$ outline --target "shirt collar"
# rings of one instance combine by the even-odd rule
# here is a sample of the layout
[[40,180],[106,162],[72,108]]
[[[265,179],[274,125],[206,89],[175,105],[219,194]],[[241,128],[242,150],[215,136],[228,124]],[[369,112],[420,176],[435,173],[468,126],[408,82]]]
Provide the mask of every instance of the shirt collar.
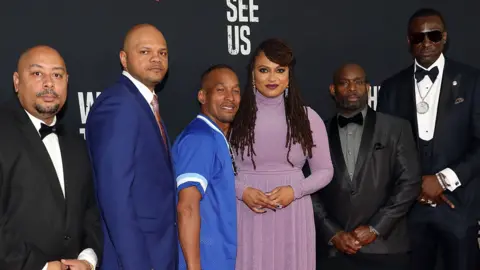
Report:
[[216,123],[209,118],[208,116],[202,113],[203,114],[198,114],[197,117],[198,118],[202,120],[207,123],[210,127],[219,133],[223,135],[223,133]]
[[48,126],[54,126],[56,124],[56,120],[57,120],[56,116],[54,116],[53,121],[50,125],[48,125],[43,121],[30,114],[29,112],[25,110],[26,113],[29,117],[31,121],[35,127],[38,133],[39,131],[42,123]]
[[228,148],[229,146],[229,144],[224,134],[215,122],[213,121],[207,116],[203,114],[199,114],[198,113],[197,118],[205,122],[211,128],[222,135],[223,139],[224,138]]
[[419,64],[415,58],[415,60],[414,73],[417,69],[417,65],[418,66],[428,71],[434,68],[434,67],[438,67],[439,71],[439,74],[442,74],[443,72],[444,67],[445,63],[445,58],[443,54],[443,52],[436,61],[428,68],[426,68]]
[[142,95],[146,100],[148,104],[152,104],[151,103],[154,97],[154,93],[146,86],[142,83],[136,79],[130,74],[126,71],[123,71],[122,74],[128,78],[136,87]]
[[[364,119],[365,119],[367,112],[368,108],[368,104],[360,111]],[[348,117],[340,113],[337,114],[337,119],[340,116],[345,116],[343,117],[349,118],[354,116],[359,112],[357,112],[352,114]]]

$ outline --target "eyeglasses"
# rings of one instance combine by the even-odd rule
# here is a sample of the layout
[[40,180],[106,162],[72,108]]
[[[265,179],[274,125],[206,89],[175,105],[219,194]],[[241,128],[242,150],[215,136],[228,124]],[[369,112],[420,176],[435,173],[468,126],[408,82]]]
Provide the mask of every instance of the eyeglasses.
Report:
[[438,30],[434,30],[434,31],[425,32],[411,33],[409,36],[410,42],[413,44],[417,44],[422,43],[425,39],[425,37],[429,37],[427,38],[432,42],[437,43],[441,41],[443,37],[443,32]]

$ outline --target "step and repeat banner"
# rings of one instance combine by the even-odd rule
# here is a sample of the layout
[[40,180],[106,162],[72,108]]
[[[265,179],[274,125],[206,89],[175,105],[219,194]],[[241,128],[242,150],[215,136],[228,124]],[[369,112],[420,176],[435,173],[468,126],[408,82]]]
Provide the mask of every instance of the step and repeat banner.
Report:
[[29,47],[40,44],[46,44],[58,49],[65,58],[70,77],[68,102],[63,121],[82,136],[90,108],[103,89],[113,83],[120,75],[119,51],[125,34],[129,28],[138,23],[150,23],[158,27],[164,34],[167,40],[170,54],[170,67],[168,75],[159,92],[161,110],[168,127],[170,136],[173,140],[198,112],[196,97],[201,73],[211,65],[219,63],[229,64],[235,68],[242,82],[245,83],[247,61],[257,45],[264,39],[276,37],[286,40],[294,50],[297,58],[297,75],[304,100],[325,119],[334,114],[334,104],[328,93],[328,89],[334,69],[346,62],[357,62],[365,68],[372,86],[370,100],[371,107],[376,106],[376,96],[379,86],[384,79],[412,63],[407,47],[406,32],[408,18],[419,7],[434,7],[444,14],[449,32],[449,48],[446,56],[480,67],[479,36],[475,34],[480,25],[476,12],[480,7],[480,2],[474,0],[462,1],[462,6],[452,1],[367,1],[345,0],[336,1],[286,0],[212,0],[208,1],[188,0],[125,0],[107,1],[90,0],[74,1],[52,0],[18,0],[14,1],[2,1],[0,11],[0,103],[14,95],[12,77],[20,53]]
[[366,1],[350,0],[328,1],[296,0],[181,0],[84,0],[80,1],[48,0],[1,1],[0,7],[0,103],[14,96],[12,77],[19,55],[27,48],[40,44],[46,44],[58,49],[65,59],[70,76],[68,100],[62,123],[82,136],[90,108],[103,89],[113,83],[120,75],[119,51],[125,34],[129,28],[138,23],[149,23],[158,27],[167,39],[170,57],[169,73],[159,92],[162,115],[167,124],[170,138],[174,139],[199,111],[196,96],[202,71],[214,64],[225,63],[235,68],[243,84],[246,83],[246,65],[251,53],[262,40],[273,37],[281,38],[287,41],[294,50],[297,60],[296,72],[304,100],[326,120],[334,114],[334,104],[328,91],[333,71],[344,62],[356,62],[364,67],[372,84],[370,105],[375,108],[377,92],[382,81],[412,63],[408,50],[406,35],[408,17],[417,9],[423,7],[432,7],[442,12],[446,21],[449,39],[447,56],[480,68],[480,36],[476,34],[480,26],[478,15],[480,4],[479,0],[464,0],[461,4],[454,1],[424,1],[415,0],[393,1],[376,0]]

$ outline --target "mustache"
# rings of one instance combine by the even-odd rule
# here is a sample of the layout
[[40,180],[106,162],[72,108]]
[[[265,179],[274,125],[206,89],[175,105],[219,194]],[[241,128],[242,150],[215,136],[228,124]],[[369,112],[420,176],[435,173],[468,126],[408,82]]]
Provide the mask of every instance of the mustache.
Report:
[[47,95],[52,95],[57,98],[59,97],[59,93],[58,95],[53,89],[46,89],[42,91],[37,93],[36,96],[37,97],[41,97]]
[[363,96],[358,93],[354,92],[349,92],[351,93],[346,93],[344,96],[345,99],[347,99],[351,97],[361,98]]

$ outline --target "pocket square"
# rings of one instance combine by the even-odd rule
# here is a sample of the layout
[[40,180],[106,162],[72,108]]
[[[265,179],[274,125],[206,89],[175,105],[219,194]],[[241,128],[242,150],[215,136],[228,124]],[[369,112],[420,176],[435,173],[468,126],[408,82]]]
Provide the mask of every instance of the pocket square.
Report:
[[461,98],[458,98],[455,100],[455,104],[458,104],[463,102],[464,100],[464,99],[460,97]]
[[380,143],[375,143],[374,148],[376,150],[384,149],[386,147]]

